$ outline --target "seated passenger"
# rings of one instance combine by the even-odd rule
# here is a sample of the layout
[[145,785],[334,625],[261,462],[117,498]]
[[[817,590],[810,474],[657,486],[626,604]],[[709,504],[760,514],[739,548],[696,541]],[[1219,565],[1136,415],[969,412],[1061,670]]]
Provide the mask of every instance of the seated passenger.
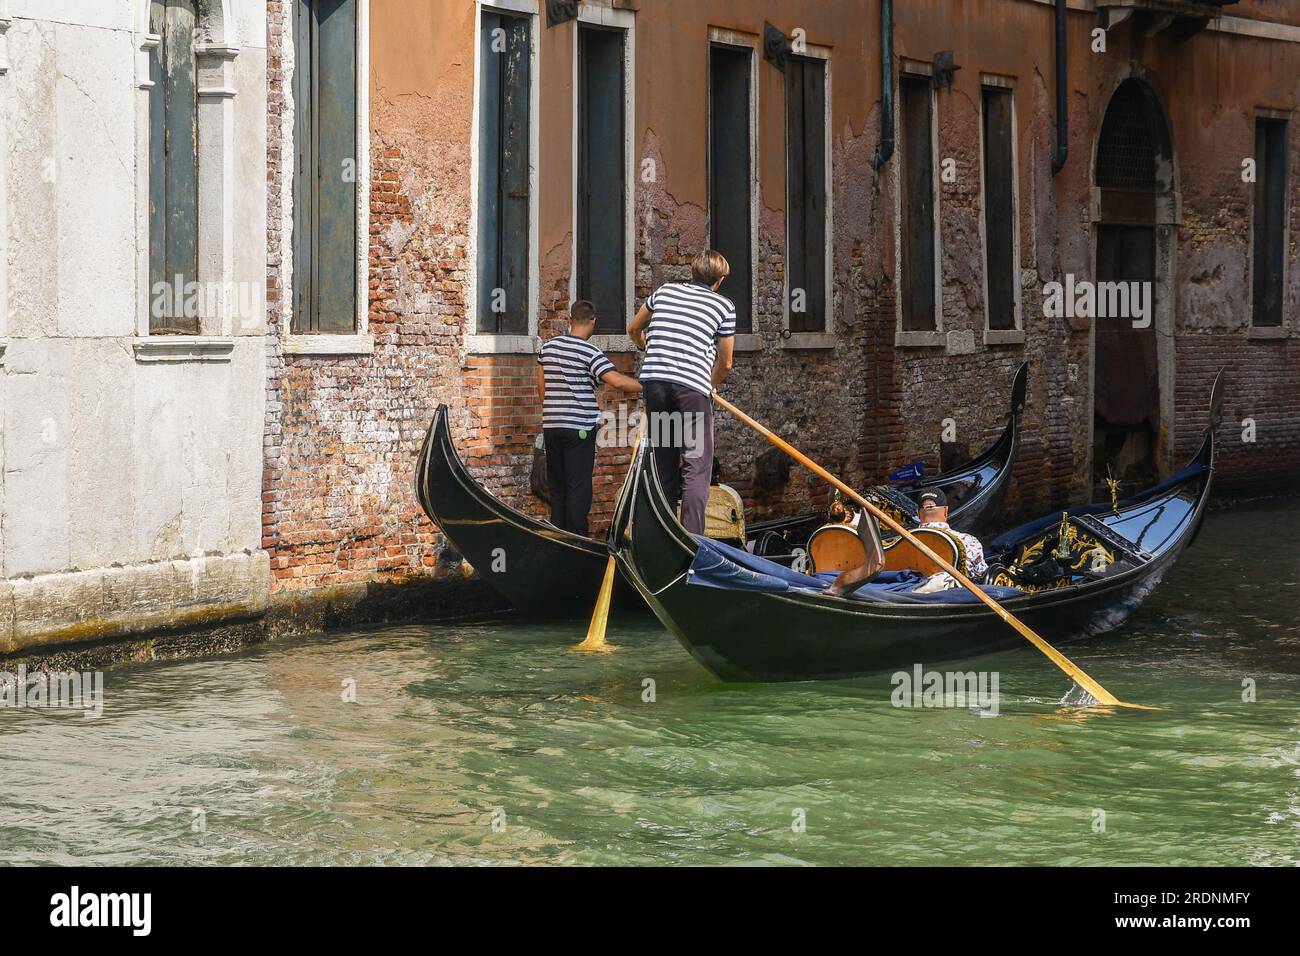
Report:
[[[942,530],[956,537],[962,542],[966,559],[968,576],[975,583],[983,583],[988,570],[981,543],[975,536],[954,530],[948,524],[949,511],[944,493],[936,488],[922,492],[918,502],[918,515],[921,527]],[[917,590],[921,592],[943,590],[949,587],[960,587],[959,583],[944,571],[932,576]]]

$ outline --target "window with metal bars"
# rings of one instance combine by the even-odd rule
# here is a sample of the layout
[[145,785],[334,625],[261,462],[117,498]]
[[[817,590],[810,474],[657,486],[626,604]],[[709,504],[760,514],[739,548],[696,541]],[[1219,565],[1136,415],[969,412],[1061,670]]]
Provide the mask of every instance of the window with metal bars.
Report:
[[1116,91],[1107,109],[1100,133],[1097,156],[1096,184],[1102,188],[1139,192],[1163,191],[1157,175],[1158,140],[1152,113],[1145,93],[1137,81],[1127,79]]

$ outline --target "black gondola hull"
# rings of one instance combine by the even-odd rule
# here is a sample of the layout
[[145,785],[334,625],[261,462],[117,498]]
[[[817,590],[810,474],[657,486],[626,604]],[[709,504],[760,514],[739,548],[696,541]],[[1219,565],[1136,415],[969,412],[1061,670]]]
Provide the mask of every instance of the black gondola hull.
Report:
[[[424,512],[488,585],[525,616],[561,619],[590,617],[609,559],[608,543],[569,533],[508,506],[477,483],[460,460],[451,437],[448,410],[444,404],[435,412],[417,462],[414,490]],[[1022,366],[1013,385],[1010,414],[1004,431],[992,446],[969,464],[917,487],[963,488],[954,502],[952,523],[961,528],[977,526],[996,510],[1006,492],[1018,445],[1018,424],[1023,401],[1026,369]],[[620,575],[615,583],[613,614],[644,613],[647,607],[632,586]],[[755,525],[754,529],[809,526],[801,541],[825,520],[819,513]]]
[[[440,406],[428,431],[416,468],[416,494],[426,514],[486,583],[525,616],[543,618],[573,618],[591,615],[609,557],[606,543],[563,531],[507,506],[475,481],[460,461],[450,437],[447,406]],[[625,581],[617,586],[614,608],[643,610],[645,605]]]
[[[776,681],[837,679],[910,669],[916,664],[937,664],[1025,646],[1024,640],[983,604],[890,604],[849,600],[807,591],[769,592],[719,589],[689,584],[686,577],[697,547],[666,507],[648,456],[639,456],[615,513],[614,535],[618,564],[662,622],[702,665],[726,681]],[[1111,631],[1125,622],[1195,536],[1204,515],[1213,474],[1213,440],[1209,434],[1196,460],[1205,465],[1187,485],[1170,490],[1166,500],[1182,514],[1175,533],[1144,564],[1110,578],[1059,590],[1019,596],[1002,604],[1047,640],[1062,643]],[[1142,507],[1159,510],[1161,502],[1151,498]]]

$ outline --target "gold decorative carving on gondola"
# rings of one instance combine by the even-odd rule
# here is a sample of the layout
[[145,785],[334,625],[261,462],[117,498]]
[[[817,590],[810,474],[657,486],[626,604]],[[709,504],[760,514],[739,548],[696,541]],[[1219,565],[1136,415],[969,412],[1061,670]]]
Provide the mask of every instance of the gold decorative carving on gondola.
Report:
[[1119,507],[1119,496],[1118,496],[1120,481],[1114,477],[1109,464],[1107,465],[1107,478],[1104,479],[1111,496],[1112,515],[1120,516]]
[[1068,513],[1063,512],[1059,525],[1022,544],[1015,560],[1009,567],[995,569],[990,576],[990,583],[1001,586],[1014,587],[1029,593],[1066,587],[1076,583],[1078,574],[1102,574],[1116,562],[1116,554],[1098,539],[1070,520]]
[[865,490],[864,497],[906,528],[910,529],[919,526],[919,519],[916,513],[914,505],[900,493],[891,488],[880,486],[875,486]]

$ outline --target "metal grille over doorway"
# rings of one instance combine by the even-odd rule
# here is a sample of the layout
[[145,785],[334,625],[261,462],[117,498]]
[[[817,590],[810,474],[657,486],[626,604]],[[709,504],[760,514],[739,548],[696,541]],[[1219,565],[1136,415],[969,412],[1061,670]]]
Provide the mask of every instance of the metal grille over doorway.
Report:
[[1111,100],[1102,125],[1097,154],[1096,185],[1101,188],[1148,192],[1157,191],[1160,187],[1157,175],[1157,147],[1150,106],[1137,81],[1129,80],[1121,85]]

